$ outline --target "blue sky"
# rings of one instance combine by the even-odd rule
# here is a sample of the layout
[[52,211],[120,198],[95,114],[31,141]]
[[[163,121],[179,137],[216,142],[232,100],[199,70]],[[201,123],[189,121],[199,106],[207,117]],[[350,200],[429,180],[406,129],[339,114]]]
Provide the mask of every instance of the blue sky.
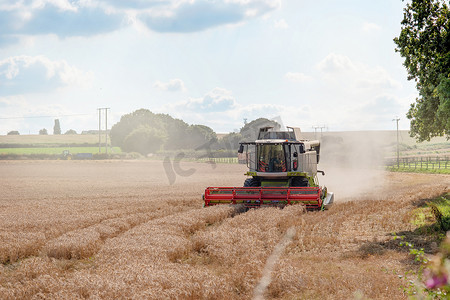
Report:
[[312,126],[325,126],[331,131],[356,130],[395,130],[394,116],[400,116],[399,129],[410,128],[405,113],[418,95],[413,82],[407,81],[407,75],[392,39],[399,34],[405,1],[397,0],[363,1],[353,0],[334,1],[274,0],[77,0],[36,0],[8,1],[0,0],[0,135],[16,129],[23,134],[37,134],[40,128],[52,129],[54,119],[59,118],[63,132],[71,128],[78,131],[98,128],[97,107],[110,107],[109,126],[119,120],[120,116],[141,108],[183,119],[190,124],[206,124],[218,132],[229,132],[242,127],[244,118],[250,121],[259,117],[280,118],[285,125],[301,127],[305,131],[313,131]]

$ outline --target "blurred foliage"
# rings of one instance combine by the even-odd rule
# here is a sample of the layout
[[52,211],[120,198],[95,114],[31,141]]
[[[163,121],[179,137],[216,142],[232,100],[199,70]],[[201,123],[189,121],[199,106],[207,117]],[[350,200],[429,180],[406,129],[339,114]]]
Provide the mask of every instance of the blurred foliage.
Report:
[[408,72],[408,80],[414,79],[419,93],[419,98],[412,104],[407,116],[411,121],[411,136],[421,141],[429,140],[433,137],[446,135],[450,139],[450,13],[448,1],[436,0],[414,0],[406,4],[400,35],[393,40],[397,46],[396,51],[405,58],[404,65]]
[[53,133],[54,135],[58,135],[61,134],[61,130],[60,123],[59,119],[55,119],[54,122]]
[[429,207],[430,207],[438,226],[439,226],[440,230],[446,232],[450,230],[450,197],[442,197],[437,200],[436,201],[427,203]]
[[77,134],[77,132],[75,130],[71,129],[68,130],[64,133],[67,134]]
[[450,271],[450,235],[448,231],[450,227],[450,194],[447,193],[442,196],[426,202],[426,206],[419,208],[423,214],[421,217],[424,221],[421,226],[414,231],[424,236],[435,235],[438,231],[440,236],[436,239],[443,242],[437,250],[432,251],[433,255],[428,251],[423,248],[419,248],[412,243],[405,240],[405,236],[395,236],[394,240],[399,238],[402,240],[399,245],[409,247],[409,254],[413,256],[415,262],[420,264],[416,271],[412,270],[408,271],[405,275],[410,274],[414,275],[415,280],[409,280],[407,285],[403,290],[408,294],[410,299],[449,299],[450,285],[449,277]]
[[[212,129],[203,125],[189,125],[180,119],[176,119],[166,114],[155,114],[146,109],[141,109],[126,115],[122,116],[120,121],[113,126],[110,133],[112,144],[120,147],[127,151],[133,152],[138,152],[142,154],[154,153],[162,148],[166,150],[183,149],[193,149],[211,141],[217,141],[216,135]],[[139,141],[140,137],[144,140]]]
[[265,127],[273,127],[277,130],[280,130],[280,125],[275,121],[264,118],[259,118],[257,119],[252,121],[246,124],[245,124],[243,128],[241,128],[240,133],[244,140],[247,141],[255,141],[257,138],[259,133],[259,129]]
[[42,128],[44,129],[39,130],[39,135],[48,135],[47,129],[46,128]]
[[153,152],[159,151],[165,140],[165,136],[159,131],[153,128],[146,126],[141,126],[132,131],[125,139],[122,149],[127,152],[137,152],[143,155],[146,155]]
[[167,114],[156,114],[146,109],[140,109],[129,114],[123,115],[118,123],[111,128],[110,134],[112,145],[121,147],[124,151],[131,152],[136,152],[146,155],[150,153],[155,153],[159,151],[168,152],[175,150],[196,150],[213,151],[220,150],[237,151],[240,142],[245,141],[253,141],[257,139],[259,128],[268,126],[272,126],[279,130],[280,127],[278,123],[264,118],[260,118],[246,124],[241,129],[239,133],[233,132],[226,135],[219,140],[216,134],[210,127],[203,125],[190,125],[179,119],[176,119]]
[[277,130],[280,130],[280,125],[275,121],[264,118],[259,118],[257,119],[245,124],[240,130],[239,133],[235,132],[230,133],[224,136],[218,143],[214,148],[217,149],[223,149],[235,151],[239,148],[239,142],[248,142],[255,141],[258,137],[259,129],[263,127],[273,127]]

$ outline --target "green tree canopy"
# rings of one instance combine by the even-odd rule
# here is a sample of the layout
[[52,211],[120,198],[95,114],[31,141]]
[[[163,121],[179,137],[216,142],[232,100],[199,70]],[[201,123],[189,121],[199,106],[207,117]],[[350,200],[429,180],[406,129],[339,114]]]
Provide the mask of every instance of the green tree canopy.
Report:
[[404,65],[408,72],[408,80],[416,80],[416,86],[419,91],[419,98],[412,104],[407,116],[411,121],[411,136],[415,137],[420,141],[428,140],[432,137],[446,135],[450,137],[450,36],[450,20],[449,1],[437,0],[413,0],[404,8],[404,17],[400,35],[393,40],[397,46],[396,51],[405,58]]
[[232,132],[222,137],[218,142],[218,149],[233,150],[237,150],[239,146],[239,142],[243,141],[242,135],[240,133]]
[[140,127],[146,127],[161,131],[165,131],[163,124],[156,118],[155,114],[150,111],[146,109],[140,109],[128,114],[122,116],[119,122],[112,126],[110,133],[111,141],[113,146],[118,146],[124,148],[125,139],[128,137],[131,132]]
[[259,129],[265,127],[273,127],[277,130],[281,129],[280,128],[280,125],[275,121],[264,118],[259,118],[257,119],[252,121],[246,124],[245,124],[243,128],[241,128],[240,133],[244,140],[247,141],[255,141],[257,138],[259,133]]
[[263,127],[273,127],[277,130],[280,130],[280,125],[275,121],[264,118],[259,118],[246,124],[241,128],[239,133],[232,132],[222,137],[218,142],[216,148],[218,149],[237,150],[239,146],[239,142],[246,142],[255,141],[257,138],[259,133],[259,129]]
[[64,133],[67,134],[77,134],[77,132],[75,130],[71,129],[68,130]]
[[20,135],[19,131],[13,130],[14,131],[10,131],[6,134],[9,135]]
[[59,119],[55,119],[54,121],[53,134],[56,135],[57,135],[61,134],[61,129]]
[[189,125],[183,121],[179,119],[172,118],[169,114],[159,114],[154,116],[160,119],[164,127],[167,137],[167,139],[164,145],[164,150],[170,150],[187,149],[189,148],[187,144],[186,136]]
[[[125,151],[134,151],[142,153],[143,149],[149,148],[139,144],[134,140],[143,135],[145,130],[148,141],[154,141],[158,147],[150,148],[154,151],[158,151],[161,147],[165,150],[193,149],[210,141],[217,141],[216,133],[209,127],[202,125],[189,125],[183,121],[172,117],[166,114],[155,114],[146,109],[141,109],[121,117],[120,121],[113,126],[110,133],[111,141],[114,146],[119,146]],[[147,132],[149,130],[152,132]]]
[[48,135],[47,129],[46,128],[42,128],[44,129],[39,130],[39,135]]
[[123,150],[127,152],[138,152],[143,155],[146,155],[150,153],[154,153],[159,150],[163,144],[165,137],[161,132],[156,129],[145,126],[140,126],[135,129],[126,137],[124,141]]
[[216,142],[217,142],[217,138],[216,134],[210,127],[203,125],[190,125],[187,131],[188,140],[187,143],[188,149],[194,149],[202,146],[208,143],[211,145]]

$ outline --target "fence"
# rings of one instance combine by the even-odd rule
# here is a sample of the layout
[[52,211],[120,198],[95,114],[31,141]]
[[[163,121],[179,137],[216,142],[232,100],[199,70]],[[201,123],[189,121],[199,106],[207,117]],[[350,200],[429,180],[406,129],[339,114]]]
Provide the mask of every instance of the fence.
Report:
[[[401,157],[397,165],[397,158],[390,158],[385,161],[385,165],[390,168],[395,169],[410,169],[417,170],[424,169],[428,170],[439,169],[450,169],[450,156],[430,156],[426,157]],[[227,157],[219,158],[213,157],[209,158],[206,157],[195,159],[195,161],[209,163],[224,163],[235,164],[239,163],[238,157]]]
[[429,170],[438,169],[450,169],[450,156],[439,156],[433,157],[430,156],[426,157],[401,157],[397,163],[397,158],[391,158],[386,161],[386,165],[391,168],[396,169],[398,168],[403,169],[425,169]]
[[210,158],[204,158],[194,159],[199,162],[212,163],[224,163],[237,164],[238,162],[238,157],[227,157],[217,158],[214,157]]

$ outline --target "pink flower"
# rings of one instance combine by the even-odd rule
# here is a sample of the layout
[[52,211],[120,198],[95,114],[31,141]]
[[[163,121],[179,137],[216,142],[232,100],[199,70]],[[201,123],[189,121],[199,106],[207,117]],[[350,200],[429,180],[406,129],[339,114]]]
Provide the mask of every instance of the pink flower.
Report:
[[428,289],[433,289],[438,288],[444,286],[448,283],[448,276],[445,274],[441,274],[439,275],[434,275],[425,281],[425,284]]

